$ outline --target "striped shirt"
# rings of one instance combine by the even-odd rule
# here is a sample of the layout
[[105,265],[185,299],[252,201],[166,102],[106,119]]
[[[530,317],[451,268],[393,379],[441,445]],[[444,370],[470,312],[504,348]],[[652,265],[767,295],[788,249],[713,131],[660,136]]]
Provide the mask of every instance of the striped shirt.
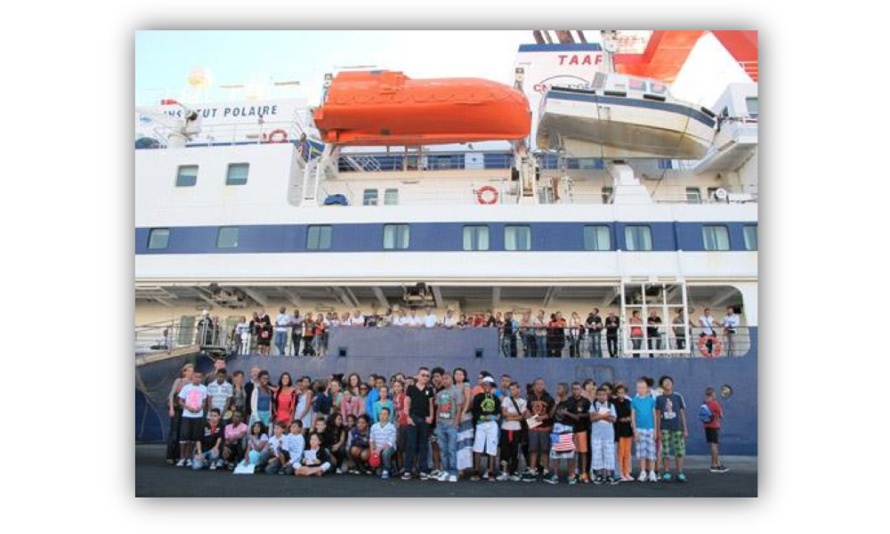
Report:
[[391,447],[395,448],[397,432],[395,425],[388,421],[385,426],[378,422],[371,427],[370,436],[371,441],[374,443],[376,448],[382,448]]

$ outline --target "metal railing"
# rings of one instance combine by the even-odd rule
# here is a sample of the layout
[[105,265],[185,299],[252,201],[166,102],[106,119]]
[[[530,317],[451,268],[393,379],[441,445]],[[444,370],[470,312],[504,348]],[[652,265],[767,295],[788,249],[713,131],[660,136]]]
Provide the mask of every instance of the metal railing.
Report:
[[[503,357],[535,358],[636,358],[740,357],[747,354],[751,346],[749,327],[736,327],[732,333],[722,327],[714,327],[712,335],[707,335],[702,327],[690,327],[690,340],[683,337],[682,328],[674,325],[658,326],[658,335],[650,337],[647,325],[643,324],[639,335],[631,335],[631,326],[624,324],[613,338],[604,328],[597,337],[592,330],[582,327],[549,328],[521,327],[511,335],[505,335],[502,327],[472,326],[454,326],[454,330],[482,328],[499,328],[499,352]],[[286,327],[285,332],[278,332],[276,326],[264,338],[259,328],[250,329],[249,325],[237,325],[230,328],[223,325],[206,325],[198,320],[195,327],[164,322],[136,327],[136,355],[154,352],[169,351],[186,346],[196,346],[206,350],[223,350],[228,353],[246,355],[263,354],[287,356],[303,355],[324,356],[328,350],[329,331],[339,328],[359,329],[367,327],[343,325],[326,326],[319,335],[313,328],[312,333],[304,332],[302,325]],[[426,328],[394,325],[382,325],[368,328]],[[435,328],[445,328],[440,322]]]
[[649,336],[645,324],[641,336],[631,336],[628,327],[619,328],[613,343],[605,330],[600,331],[599,337],[586,328],[565,328],[561,336],[548,331],[537,331],[533,328],[522,328],[512,336],[500,334],[499,343],[501,355],[507,357],[532,358],[536,357],[563,358],[650,358],[737,357],[746,355],[752,346],[748,327],[737,327],[734,333],[728,333],[721,327],[715,329],[715,336],[703,336],[703,328],[691,328],[691,343],[682,335],[682,329],[671,326],[661,326],[657,336]]

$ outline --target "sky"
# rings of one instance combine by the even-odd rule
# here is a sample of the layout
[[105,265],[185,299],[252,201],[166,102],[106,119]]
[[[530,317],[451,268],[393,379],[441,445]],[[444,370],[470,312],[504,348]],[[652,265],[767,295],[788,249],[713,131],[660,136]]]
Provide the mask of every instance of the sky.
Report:
[[[513,67],[519,45],[534,42],[531,30],[469,31],[319,31],[262,31],[137,31],[135,39],[135,96],[137,105],[153,105],[163,98],[174,98],[186,102],[240,99],[251,93],[258,98],[306,97],[311,105],[317,103],[320,97],[324,73],[360,66],[403,71],[412,78],[455,77],[481,77],[509,84],[513,83]],[[743,71],[712,35],[708,34],[700,40],[678,77],[673,89],[674,95],[687,101],[707,105],[712,104],[729,82],[749,80]],[[199,72],[209,73],[210,89],[196,91],[188,85],[188,77],[197,67]],[[589,42],[599,40],[596,30],[584,30]],[[299,86],[275,87],[270,82],[298,82]],[[244,89],[220,89],[219,85],[242,85]]]

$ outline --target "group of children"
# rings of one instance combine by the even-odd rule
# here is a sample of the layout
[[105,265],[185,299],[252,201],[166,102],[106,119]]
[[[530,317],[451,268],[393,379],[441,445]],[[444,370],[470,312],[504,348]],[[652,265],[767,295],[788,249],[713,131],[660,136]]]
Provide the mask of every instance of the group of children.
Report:
[[[329,473],[374,474],[384,479],[401,474],[402,479],[421,478],[455,483],[460,478],[531,482],[539,479],[552,484],[560,483],[559,471],[564,463],[567,483],[615,484],[633,480],[644,482],[687,482],[684,466],[686,440],[688,436],[687,406],[668,375],[660,378],[657,391],[651,378],[639,378],[632,399],[623,383],[596,385],[593,380],[557,385],[555,399],[546,391],[543,378],[526,386],[526,397],[521,396],[519,384],[504,374],[499,389],[490,373],[481,372],[475,387],[468,385],[466,370],[456,369],[449,375],[442,368],[421,368],[415,377],[393,376],[388,386],[383,376],[373,376],[368,384],[362,384],[355,374],[343,383],[334,377],[319,384],[314,399],[306,388],[312,414],[295,409],[297,393],[288,401],[281,391],[291,387],[289,374],[274,385],[269,409],[258,412],[256,403],[236,402],[235,388],[226,386],[226,371],[217,370],[214,381],[205,386],[202,374],[186,368],[171,394],[170,416],[178,415],[178,461],[168,453],[168,462],[198,470],[202,469],[301,476],[322,476]],[[712,388],[708,388],[698,414],[711,450],[711,472],[726,472],[719,459],[719,438],[723,411]],[[268,373],[251,370],[254,391],[268,386]],[[632,474],[631,454],[634,443],[640,469],[635,479]]]

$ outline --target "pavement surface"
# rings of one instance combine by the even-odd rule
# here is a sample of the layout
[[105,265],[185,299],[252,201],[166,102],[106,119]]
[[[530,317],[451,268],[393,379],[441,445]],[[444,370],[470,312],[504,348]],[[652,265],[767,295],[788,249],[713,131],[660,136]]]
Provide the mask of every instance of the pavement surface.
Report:
[[653,483],[627,482],[612,486],[585,484],[570,486],[563,480],[558,486],[542,482],[497,482],[461,480],[457,483],[395,479],[383,480],[369,475],[327,475],[323,477],[302,477],[259,474],[237,476],[227,471],[194,471],[189,468],[178,468],[165,463],[165,446],[160,444],[137,444],[135,448],[135,496],[140,497],[429,497],[501,498],[516,497],[584,497],[756,497],[758,489],[757,470],[757,457],[722,457],[723,464],[731,469],[727,474],[709,473],[709,456],[691,456],[687,458],[687,483]]

